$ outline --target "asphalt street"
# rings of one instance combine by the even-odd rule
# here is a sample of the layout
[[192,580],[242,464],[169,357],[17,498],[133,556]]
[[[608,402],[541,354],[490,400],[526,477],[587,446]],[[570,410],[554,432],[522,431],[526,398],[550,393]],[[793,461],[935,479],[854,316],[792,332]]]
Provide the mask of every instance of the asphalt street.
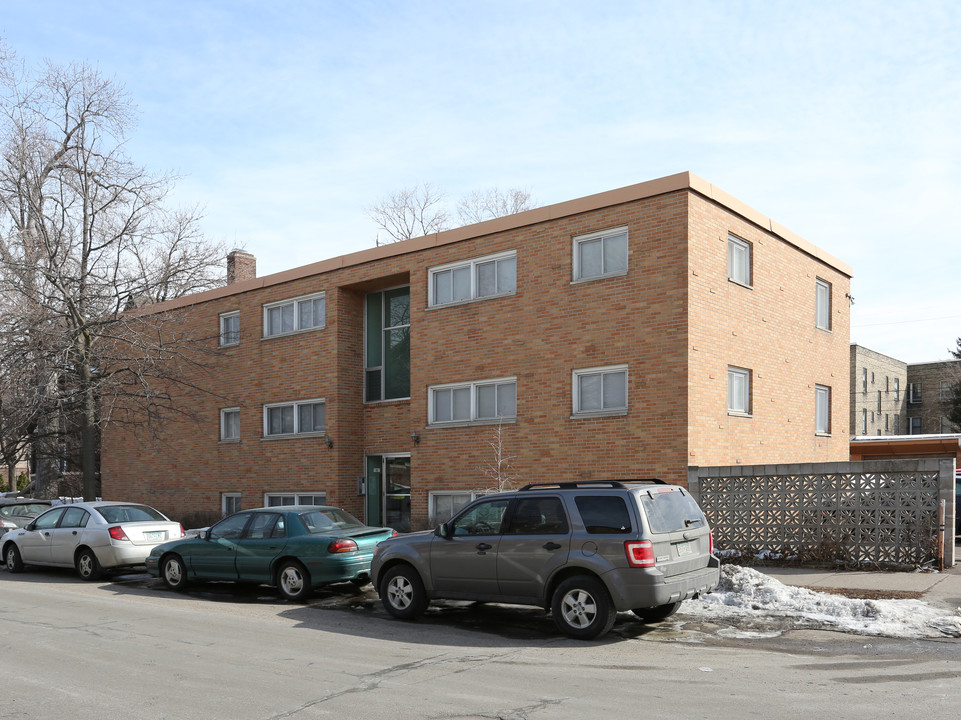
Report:
[[283,602],[268,588],[236,588],[229,584],[207,585],[180,596],[144,575],[124,575],[110,582],[82,583],[69,571],[33,569],[15,576],[0,570],[0,644],[4,660],[0,718],[151,718],[219,718],[271,720],[278,718],[440,719],[503,718],[514,720],[623,717],[760,718],[816,713],[827,717],[868,718],[919,716],[940,717],[961,700],[961,643],[956,640],[894,640],[815,630],[788,630],[776,636],[756,633],[742,620],[734,630],[680,615],[656,627],[643,626],[623,613],[608,638],[590,644],[563,638],[543,611],[506,606],[443,602],[418,623],[389,619],[371,593],[338,586],[317,594],[306,606]]

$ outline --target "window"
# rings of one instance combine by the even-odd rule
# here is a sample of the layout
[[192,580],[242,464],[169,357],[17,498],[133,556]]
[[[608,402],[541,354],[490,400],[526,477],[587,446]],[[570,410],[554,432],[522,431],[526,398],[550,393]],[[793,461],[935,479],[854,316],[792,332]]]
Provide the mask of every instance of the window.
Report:
[[264,337],[272,337],[307,330],[325,327],[325,293],[316,294],[264,305]]
[[557,497],[532,497],[515,499],[511,511],[509,525],[505,533],[519,535],[566,535],[570,530],[562,500]]
[[939,390],[939,399],[942,401],[949,401],[953,396],[953,383],[945,380],[941,380]]
[[900,415],[894,415],[894,424],[893,422],[894,430],[894,434],[899,436],[900,432]]
[[516,287],[516,251],[499,255],[493,255],[464,262],[437,267],[429,270],[429,307],[515,293]]
[[922,383],[908,383],[908,404],[920,404],[922,401]]
[[877,394],[877,412],[880,414],[882,411],[882,392],[879,390]]
[[371,293],[366,296],[365,339],[365,401],[370,402],[410,397],[410,295],[409,286],[386,291]]
[[220,346],[226,346],[238,344],[240,340],[239,310],[234,312],[226,313],[220,315]]
[[816,281],[816,327],[820,329],[831,330],[831,284],[818,278]]
[[430,491],[429,496],[429,515],[431,525],[437,525],[446,522],[464,507],[477,497],[477,493],[470,491],[455,491],[451,492],[441,491]]
[[746,415],[751,414],[751,370],[730,366],[728,370],[728,412],[733,414]]
[[921,434],[921,417],[908,417],[908,435],[914,435]]
[[868,423],[867,414],[867,409],[862,409],[862,427],[861,432],[862,436],[867,434],[867,427]]
[[220,441],[238,441],[240,438],[240,408],[228,408],[220,410]]
[[895,402],[899,402],[900,398],[900,382],[899,378],[894,378],[894,398]]
[[485,381],[464,384],[436,386],[429,388],[429,420],[431,424],[493,420],[504,418],[516,419],[516,378]]
[[586,369],[574,371],[572,392],[573,398],[573,413],[577,415],[598,414],[621,414],[627,410],[627,365]]
[[862,368],[862,393],[865,394],[867,393],[867,367]]
[[575,237],[573,243],[573,281],[585,280],[626,274],[628,270],[628,229],[624,227]]
[[241,504],[241,493],[233,492],[224,492],[222,495],[222,517],[226,517],[234,514],[238,512],[242,509]]
[[456,536],[471,535],[483,535],[487,536],[500,534],[504,516],[510,500],[506,499],[496,499],[498,500],[481,501],[459,516],[450,526],[452,534]]
[[312,433],[321,433],[325,431],[325,401],[321,399],[289,403],[264,405],[264,436],[273,436]]
[[828,435],[831,431],[831,390],[829,386],[815,385],[816,399],[816,433],[820,435]]
[[326,492],[314,492],[312,493],[266,493],[264,497],[264,506],[269,507],[289,506],[298,505],[312,506],[319,505],[326,505]]
[[623,497],[610,495],[602,496],[578,495],[574,500],[580,514],[586,530],[590,534],[623,534],[632,532],[631,515]]
[[752,282],[752,249],[750,243],[729,234],[728,252],[729,280],[745,286],[750,287]]

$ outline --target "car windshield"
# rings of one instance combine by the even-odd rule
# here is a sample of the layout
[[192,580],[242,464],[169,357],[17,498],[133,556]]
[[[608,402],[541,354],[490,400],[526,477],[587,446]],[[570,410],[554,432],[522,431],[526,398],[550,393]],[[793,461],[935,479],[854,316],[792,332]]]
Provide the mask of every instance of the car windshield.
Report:
[[138,522],[151,521],[167,521],[167,518],[156,510],[148,506],[142,505],[118,505],[114,506],[104,506],[96,509],[108,523]]
[[682,531],[695,527],[703,527],[706,523],[703,515],[693,498],[685,492],[677,491],[664,491],[652,490],[640,496],[641,504],[647,516],[652,532],[659,533],[666,533]]
[[337,508],[325,508],[301,513],[299,517],[310,534],[324,534],[333,531],[338,531],[362,528],[364,524],[356,518],[345,511]]

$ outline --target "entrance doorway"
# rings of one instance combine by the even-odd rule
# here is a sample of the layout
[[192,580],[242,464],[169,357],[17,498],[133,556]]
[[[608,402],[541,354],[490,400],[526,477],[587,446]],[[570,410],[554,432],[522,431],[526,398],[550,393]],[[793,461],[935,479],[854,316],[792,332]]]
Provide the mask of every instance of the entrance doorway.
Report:
[[367,455],[366,460],[366,521],[368,525],[380,525],[390,527],[399,532],[409,532],[411,503],[410,470],[410,454],[386,454],[384,455]]

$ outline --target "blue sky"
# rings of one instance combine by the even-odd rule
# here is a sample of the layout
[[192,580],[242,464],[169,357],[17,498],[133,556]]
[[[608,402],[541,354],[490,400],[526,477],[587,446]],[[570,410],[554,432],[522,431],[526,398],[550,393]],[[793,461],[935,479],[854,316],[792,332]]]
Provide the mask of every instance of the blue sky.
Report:
[[176,202],[204,207],[206,235],[255,253],[261,275],[372,246],[377,232],[365,209],[400,187],[428,181],[456,199],[491,186],[528,188],[537,204],[549,204],[690,170],[854,267],[851,341],[912,363],[945,359],[961,332],[961,4],[954,2],[705,2],[468,2],[154,1],[85,3],[37,0],[6,4],[0,17],[0,35],[25,63],[86,61],[126,87],[141,115],[129,144],[130,156],[152,170],[179,173]]

